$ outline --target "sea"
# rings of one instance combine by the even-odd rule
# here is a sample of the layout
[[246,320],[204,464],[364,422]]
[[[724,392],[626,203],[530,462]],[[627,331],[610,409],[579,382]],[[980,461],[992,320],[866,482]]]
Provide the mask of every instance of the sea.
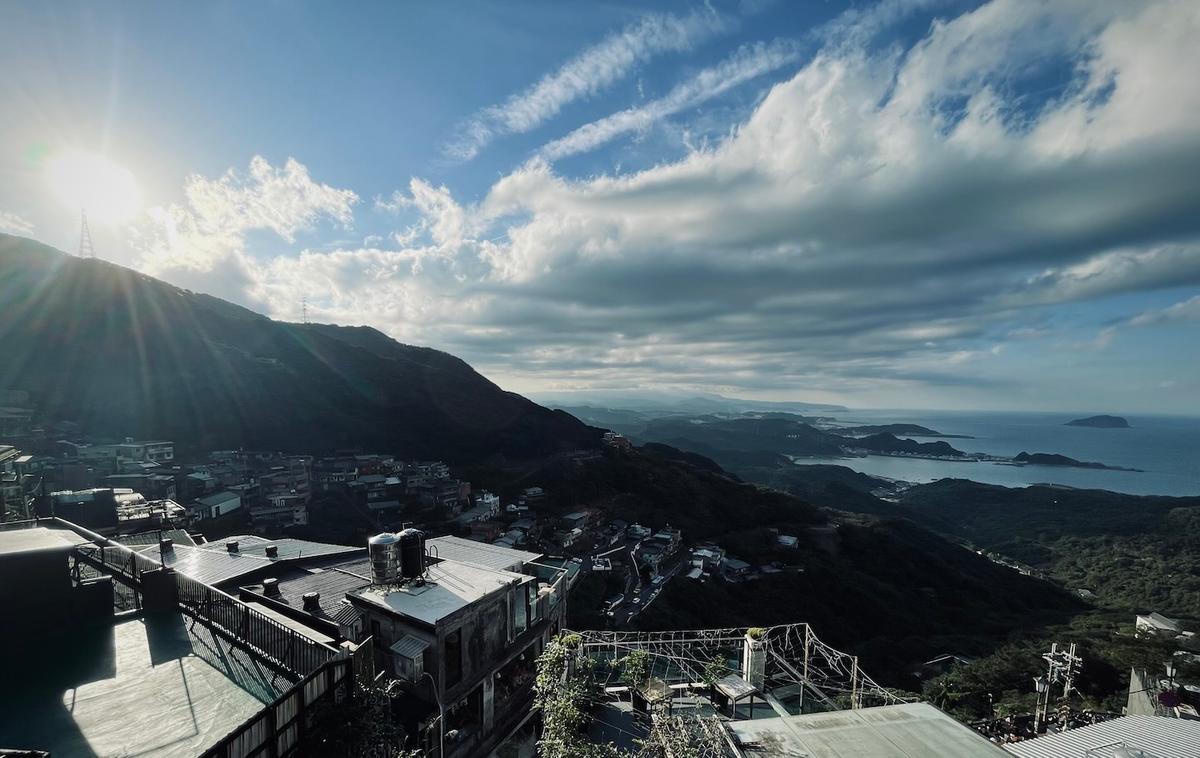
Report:
[[[1056,453],[1080,460],[1140,470],[1122,471],[1027,465],[1016,466],[987,462],[962,462],[872,455],[864,458],[796,458],[797,465],[824,463],[842,465],[870,475],[922,484],[944,478],[959,478],[1014,487],[1045,483],[1142,495],[1200,496],[1200,417],[1153,415],[1124,415],[1131,428],[1113,429],[1067,426],[1064,422],[1091,414],[886,410],[853,410],[832,414],[840,424],[914,423],[945,434],[968,435],[974,439],[945,439],[958,450],[1010,457],[1024,451],[1031,453]],[[912,437],[920,441],[934,441],[930,438]]]

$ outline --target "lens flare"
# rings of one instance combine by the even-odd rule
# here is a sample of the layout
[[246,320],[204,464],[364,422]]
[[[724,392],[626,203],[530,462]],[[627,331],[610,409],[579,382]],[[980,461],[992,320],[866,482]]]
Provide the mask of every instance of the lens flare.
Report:
[[85,209],[90,219],[106,223],[118,223],[130,218],[141,208],[141,193],[135,177],[129,170],[102,155],[73,150],[57,153],[51,157],[46,166],[47,178],[50,188],[59,201],[73,210]]

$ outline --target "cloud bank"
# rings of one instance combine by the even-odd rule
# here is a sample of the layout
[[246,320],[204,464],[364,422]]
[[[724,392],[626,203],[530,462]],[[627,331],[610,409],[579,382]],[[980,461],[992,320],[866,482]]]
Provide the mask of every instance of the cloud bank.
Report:
[[[398,339],[447,349],[524,388],[678,385],[844,397],[862,393],[986,385],[976,365],[1053,334],[1053,313],[1122,293],[1200,286],[1200,95],[1192,77],[1200,67],[1200,5],[1182,0],[1127,4],[994,0],[972,11],[934,23],[914,45],[873,48],[847,37],[798,64],[720,144],[635,174],[575,179],[559,175],[545,159],[535,159],[496,181],[479,203],[463,204],[447,189],[416,179],[382,205],[418,214],[418,223],[396,230],[391,244],[250,257],[243,241],[247,229],[267,229],[286,241],[320,220],[349,225],[356,194],[314,183],[295,161],[280,169],[252,164],[249,175],[189,180],[188,205],[162,213],[143,262],[150,270],[235,268],[242,297],[276,316],[295,317],[302,297],[322,320],[377,326]],[[554,107],[537,107],[531,117],[489,118],[488,124],[529,124]],[[1059,85],[1032,97],[1029,83],[1046,80],[1049,69]],[[562,138],[582,150],[591,144],[586,132]],[[621,121],[589,139],[628,131]]]

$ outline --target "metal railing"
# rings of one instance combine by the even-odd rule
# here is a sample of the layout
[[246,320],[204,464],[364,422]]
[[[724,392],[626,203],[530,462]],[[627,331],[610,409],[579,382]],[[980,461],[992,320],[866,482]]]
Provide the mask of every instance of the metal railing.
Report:
[[296,675],[303,676],[317,669],[338,655],[338,650],[311,638],[263,614],[246,604],[227,594],[184,575],[176,573],[179,606],[188,614],[202,619]]
[[203,753],[200,758],[280,758],[294,754],[308,730],[315,725],[320,708],[340,702],[353,694],[353,659],[348,657],[325,661],[261,711],[248,719]]
[[[338,655],[338,650],[279,622],[226,593],[176,571],[175,576],[176,599],[179,607],[184,613],[203,621],[215,630],[244,645],[296,677],[305,676]],[[76,554],[85,562],[109,572],[117,579],[135,587],[141,587],[144,573],[162,571],[162,564],[149,557],[61,519],[55,519],[58,525],[69,529],[93,541],[76,546]]]

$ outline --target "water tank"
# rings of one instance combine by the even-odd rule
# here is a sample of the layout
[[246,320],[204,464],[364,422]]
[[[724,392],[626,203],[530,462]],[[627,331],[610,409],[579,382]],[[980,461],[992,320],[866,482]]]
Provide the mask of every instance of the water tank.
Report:
[[390,533],[382,533],[368,539],[368,549],[372,570],[372,579],[377,584],[391,584],[399,581],[400,571],[400,564],[399,541],[397,535]]
[[401,575],[407,579],[413,579],[423,575],[425,567],[425,537],[422,531],[408,527],[398,534],[400,558],[400,567]]

